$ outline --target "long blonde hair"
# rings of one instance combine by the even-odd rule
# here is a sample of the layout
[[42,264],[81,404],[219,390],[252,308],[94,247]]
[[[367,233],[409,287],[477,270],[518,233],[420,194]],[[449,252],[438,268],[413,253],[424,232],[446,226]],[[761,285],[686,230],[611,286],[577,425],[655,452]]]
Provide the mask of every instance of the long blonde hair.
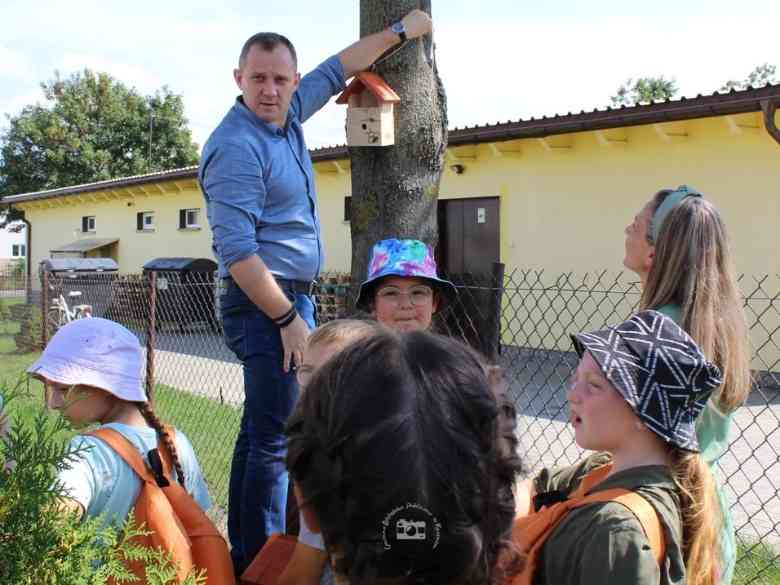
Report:
[[[654,259],[640,301],[640,309],[658,308],[671,303],[681,306],[682,316],[681,327],[691,335],[706,356],[720,368],[723,374],[723,382],[714,398],[721,411],[731,413],[744,402],[750,391],[752,382],[746,322],[725,227],[717,210],[710,202],[700,197],[686,197],[668,214],[659,231],[657,241],[653,242],[648,229],[649,243],[655,247]],[[663,190],[656,194],[650,208],[655,211],[671,191]]]
[[717,585],[720,581],[721,566],[720,543],[719,536],[723,522],[713,477],[707,464],[699,454],[671,448],[671,469],[673,478],[679,490],[683,532],[683,554],[686,570],[686,584],[691,585]]

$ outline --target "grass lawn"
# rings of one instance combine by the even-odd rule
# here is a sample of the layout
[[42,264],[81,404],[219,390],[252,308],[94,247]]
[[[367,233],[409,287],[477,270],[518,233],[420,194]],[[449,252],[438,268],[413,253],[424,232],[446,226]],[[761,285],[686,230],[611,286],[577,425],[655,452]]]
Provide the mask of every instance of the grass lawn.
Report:
[[[241,411],[235,408],[211,399],[186,393],[164,385],[155,385],[155,411],[162,420],[185,433],[192,443],[202,469],[207,481],[215,507],[219,506],[224,513],[227,509],[227,494],[232,452],[239,426]],[[219,514],[219,510],[214,510],[214,518]]]
[[780,551],[766,544],[759,542],[740,542],[738,546],[738,560],[732,585],[780,585]]
[[[207,481],[214,504],[212,517],[220,523],[224,523],[227,506],[227,495],[231,456],[238,429],[241,411],[208,398],[193,395],[164,385],[157,385],[155,389],[155,411],[164,422],[177,428],[186,434],[192,443]],[[39,356],[39,352],[18,355],[13,337],[19,331],[19,322],[0,321],[0,382],[3,388],[14,387],[22,378],[21,387],[25,394],[8,405],[8,413],[23,420],[30,420],[43,404],[41,383],[23,376],[26,368]],[[10,299],[4,299],[7,305]]]

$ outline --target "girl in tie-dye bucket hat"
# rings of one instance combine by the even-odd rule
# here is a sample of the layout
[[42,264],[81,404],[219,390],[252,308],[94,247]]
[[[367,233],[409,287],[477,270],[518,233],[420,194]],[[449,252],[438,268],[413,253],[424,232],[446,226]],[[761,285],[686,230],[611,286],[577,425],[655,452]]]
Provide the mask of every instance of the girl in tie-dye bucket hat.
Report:
[[431,328],[432,315],[456,297],[457,291],[452,283],[438,277],[436,264],[431,249],[422,241],[409,239],[386,239],[377,242],[373,247],[367,278],[361,285],[356,304],[358,308],[368,311],[379,321],[389,327],[401,331],[426,330]]

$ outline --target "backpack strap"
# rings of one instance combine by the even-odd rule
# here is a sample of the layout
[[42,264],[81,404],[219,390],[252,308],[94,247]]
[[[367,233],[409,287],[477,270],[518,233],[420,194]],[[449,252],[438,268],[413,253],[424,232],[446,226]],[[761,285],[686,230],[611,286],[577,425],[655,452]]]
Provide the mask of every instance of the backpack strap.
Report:
[[132,442],[114,429],[103,427],[83,434],[87,436],[94,436],[106,443],[124,460],[143,481],[157,483],[156,479],[147,466],[143,458]]
[[510,578],[507,583],[513,585],[532,585],[539,556],[546,541],[550,535],[571,510],[594,503],[615,501],[629,509],[641,524],[659,566],[663,566],[665,551],[664,535],[659,517],[655,509],[644,497],[637,493],[623,488],[617,488],[587,493],[604,479],[610,470],[610,466],[604,466],[592,471],[583,478],[578,488],[573,491],[568,499],[542,507],[528,515],[515,519],[512,532],[512,540],[517,551],[524,561],[520,569],[510,569]]
[[665,537],[658,514],[653,506],[642,496],[637,492],[621,488],[617,488],[596,492],[586,496],[574,504],[571,508],[576,508],[598,502],[616,502],[626,507],[637,519],[640,523],[647,538],[658,564],[662,566],[665,553]]

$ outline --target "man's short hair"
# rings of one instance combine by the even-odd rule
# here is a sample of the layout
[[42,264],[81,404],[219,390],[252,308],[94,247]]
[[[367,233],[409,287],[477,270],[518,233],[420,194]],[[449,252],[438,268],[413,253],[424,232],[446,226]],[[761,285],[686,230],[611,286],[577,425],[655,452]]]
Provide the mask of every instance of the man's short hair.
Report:
[[276,33],[268,32],[260,32],[250,37],[244,44],[239,57],[239,69],[243,68],[249,52],[253,46],[258,46],[263,50],[268,52],[272,51],[277,47],[281,45],[286,47],[290,52],[296,71],[297,69],[297,55],[294,47],[290,40],[284,36]]

